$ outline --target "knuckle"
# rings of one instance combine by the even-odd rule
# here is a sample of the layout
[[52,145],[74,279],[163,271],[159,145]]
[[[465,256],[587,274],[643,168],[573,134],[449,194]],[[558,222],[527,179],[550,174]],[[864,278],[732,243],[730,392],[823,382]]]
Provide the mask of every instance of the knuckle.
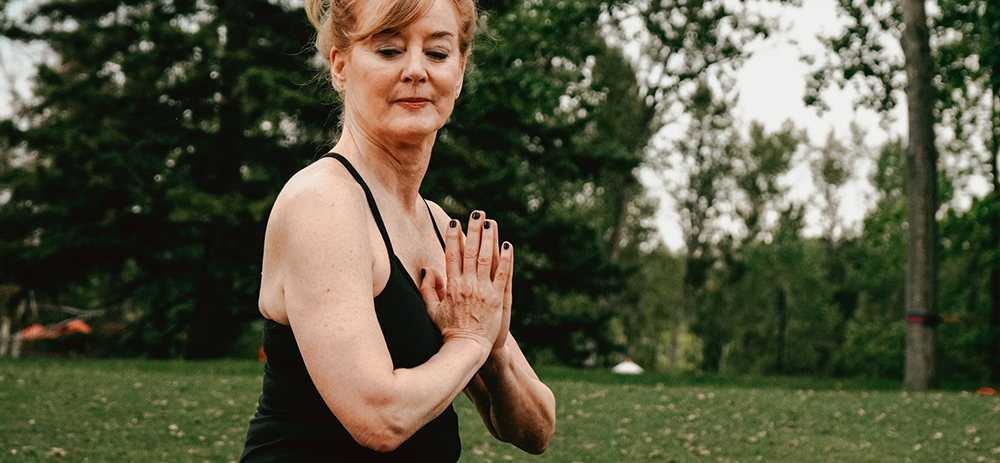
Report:
[[481,265],[489,265],[493,262],[491,256],[487,255],[480,255],[477,261]]
[[462,279],[458,285],[458,291],[460,295],[467,296],[474,294],[475,290],[473,283],[468,279]]

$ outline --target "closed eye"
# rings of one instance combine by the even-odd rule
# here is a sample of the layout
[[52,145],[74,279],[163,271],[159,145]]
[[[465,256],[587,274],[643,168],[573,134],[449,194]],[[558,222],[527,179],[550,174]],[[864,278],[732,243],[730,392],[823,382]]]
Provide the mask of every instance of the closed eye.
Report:
[[442,52],[430,51],[432,52],[427,52],[426,55],[432,59],[439,61],[443,61],[447,59],[449,57],[448,53]]
[[400,50],[392,48],[385,48],[381,49],[378,49],[377,52],[379,55],[385,58],[392,58],[397,56],[402,53]]

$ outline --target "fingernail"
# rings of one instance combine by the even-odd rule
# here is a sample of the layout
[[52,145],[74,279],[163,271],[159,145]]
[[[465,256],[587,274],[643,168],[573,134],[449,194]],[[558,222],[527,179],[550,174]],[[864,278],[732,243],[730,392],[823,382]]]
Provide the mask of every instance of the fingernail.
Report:
[[490,228],[490,221],[488,220],[486,221],[485,221],[483,226],[485,230]]
[[510,245],[509,242],[505,242],[503,245],[503,249],[505,250],[509,249]]
[[480,213],[477,211],[472,214],[472,219],[474,220],[478,220],[480,217]]
[[449,222],[449,226],[452,228],[455,228],[457,225],[457,220],[452,220]]
[[426,269],[421,269],[421,271],[420,276],[421,280],[425,277],[426,273]]

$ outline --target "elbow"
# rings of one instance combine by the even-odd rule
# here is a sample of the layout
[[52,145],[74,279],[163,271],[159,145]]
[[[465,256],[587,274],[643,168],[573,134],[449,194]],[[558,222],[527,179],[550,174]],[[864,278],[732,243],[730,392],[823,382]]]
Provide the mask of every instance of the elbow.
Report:
[[544,430],[539,430],[533,434],[521,436],[521,438],[515,445],[522,450],[533,455],[539,455],[545,452],[548,447],[550,439],[553,433],[553,428],[549,428]]
[[517,447],[526,452],[533,455],[539,455],[543,453],[547,450],[550,440],[555,430],[555,424],[556,420],[554,406],[545,411],[538,421],[530,428],[531,432],[524,432],[512,441]]
[[548,446],[550,436],[545,436],[544,438],[536,439],[531,441],[520,447],[521,449],[530,454],[535,455],[539,455],[545,452]]
[[395,450],[413,434],[398,420],[389,415],[377,414],[366,420],[358,420],[349,425],[344,421],[345,427],[358,444],[380,453],[387,453]]

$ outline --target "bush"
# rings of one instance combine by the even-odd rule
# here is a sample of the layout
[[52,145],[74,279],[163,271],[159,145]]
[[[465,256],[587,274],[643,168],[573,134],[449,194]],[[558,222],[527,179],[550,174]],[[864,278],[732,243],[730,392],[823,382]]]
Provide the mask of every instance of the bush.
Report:
[[905,322],[885,324],[868,323],[864,324],[852,321],[847,324],[845,343],[832,362],[834,376],[858,376],[876,379],[902,379],[904,370],[905,356]]

